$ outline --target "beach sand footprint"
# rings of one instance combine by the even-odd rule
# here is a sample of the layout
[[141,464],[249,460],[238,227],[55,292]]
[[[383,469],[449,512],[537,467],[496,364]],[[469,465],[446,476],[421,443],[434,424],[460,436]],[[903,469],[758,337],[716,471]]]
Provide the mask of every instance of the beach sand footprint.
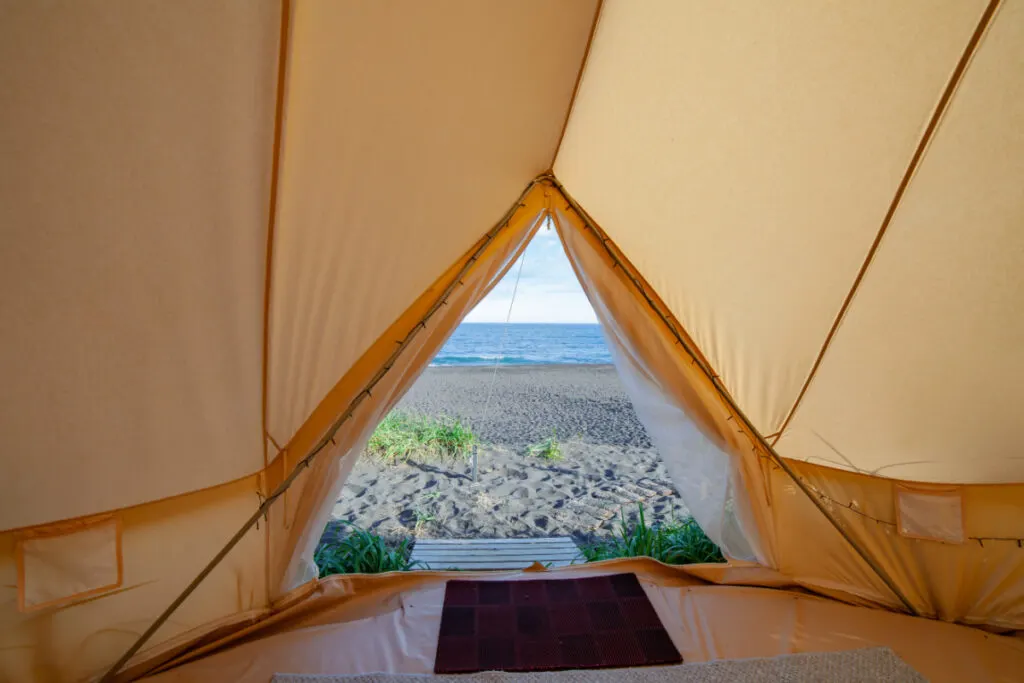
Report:
[[[673,488],[664,465],[636,417],[611,366],[532,366],[504,369],[491,400],[498,409],[483,413],[489,368],[428,368],[398,408],[427,415],[454,415],[473,429],[484,443],[479,449],[478,480],[473,482],[471,464],[466,460],[410,458],[407,463],[389,464],[363,455],[357,462],[332,513],[332,520],[342,520],[396,537],[443,538],[525,537],[570,535],[585,542],[610,535],[621,515],[634,519],[638,502],[646,506],[649,522],[680,520],[688,515]],[[561,444],[560,460],[528,456],[529,447],[550,437],[553,431],[574,435]]]

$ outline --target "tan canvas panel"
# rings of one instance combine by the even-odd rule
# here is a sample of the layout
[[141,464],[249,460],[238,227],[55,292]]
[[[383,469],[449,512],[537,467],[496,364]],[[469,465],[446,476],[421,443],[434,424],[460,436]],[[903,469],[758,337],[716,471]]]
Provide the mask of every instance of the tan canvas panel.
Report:
[[711,3],[670,0],[640,3],[611,0],[605,3],[574,109],[554,172],[646,278],[689,332],[755,426],[766,436],[778,429],[792,406],[886,212],[923,129],[985,7],[982,1],[859,2],[832,4],[800,1]]
[[788,429],[777,446],[788,456],[893,478],[937,482],[983,483],[1024,481],[1024,462],[1019,431],[1024,392],[1024,317],[1021,313],[1024,288],[1024,130],[1024,4],[1007,2],[999,9],[947,111],[840,328]]
[[0,498],[0,529],[26,526],[114,509],[212,486],[258,471],[262,466],[260,393],[263,283],[281,6],[272,2],[155,2],[73,0],[53,3],[9,2],[0,5],[0,194],[0,319],[4,320],[0,414],[7,488]]
[[[244,480],[205,491],[123,510],[97,523],[61,524],[60,532],[75,528],[87,531],[103,530],[109,522],[120,526],[121,580],[119,586],[104,586],[93,595],[83,594],[25,613],[17,612],[16,546],[19,538],[49,536],[46,526],[36,532],[0,534],[0,605],[0,672],[7,681],[72,681],[101,673],[133,643],[223,545],[258,503],[258,475]],[[243,622],[246,615],[258,614],[267,605],[265,573],[266,526],[252,530],[158,632],[146,653],[150,658],[179,639],[192,640],[223,622]],[[89,576],[108,577],[105,554]]]
[[284,445],[330,389],[401,313],[498,218],[532,178],[550,167],[594,18],[595,2],[480,3],[473,0],[450,0],[440,3],[300,3],[295,6],[278,217],[275,234],[270,348],[269,431],[278,444]]

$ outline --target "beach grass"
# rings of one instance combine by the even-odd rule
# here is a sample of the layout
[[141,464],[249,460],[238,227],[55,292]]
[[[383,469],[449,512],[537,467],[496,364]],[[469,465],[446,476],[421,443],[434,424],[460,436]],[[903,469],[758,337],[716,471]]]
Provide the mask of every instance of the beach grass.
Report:
[[411,549],[411,539],[403,539],[397,542],[389,542],[380,536],[355,526],[346,524],[347,530],[343,536],[321,543],[315,551],[314,560],[319,570],[321,578],[333,574],[362,573],[379,573],[414,569],[414,563],[410,561]]
[[403,462],[414,456],[432,459],[449,457],[465,459],[469,457],[478,439],[474,432],[456,418],[446,417],[438,418],[392,410],[378,426],[371,436],[367,445],[367,452],[371,455],[392,463]]
[[628,525],[623,512],[617,534],[608,540],[583,547],[581,551],[588,562],[625,557],[648,557],[672,565],[724,562],[724,557],[716,544],[710,540],[693,518],[682,521],[648,526],[645,519],[643,505],[639,505],[639,518],[636,524]]
[[528,456],[535,457],[547,460],[558,460],[562,459],[563,455],[560,443],[557,437],[556,431],[552,428],[552,436],[538,443],[528,446],[527,451]]

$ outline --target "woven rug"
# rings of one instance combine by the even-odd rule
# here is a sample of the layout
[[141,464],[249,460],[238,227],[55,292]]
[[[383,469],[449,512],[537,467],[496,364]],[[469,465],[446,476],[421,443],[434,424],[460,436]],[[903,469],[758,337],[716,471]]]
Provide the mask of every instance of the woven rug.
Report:
[[769,658],[715,661],[677,666],[578,671],[536,672],[488,672],[459,675],[412,675],[390,674],[332,675],[276,674],[271,683],[675,683],[927,683],[926,679],[887,648],[872,648],[830,653],[805,653]]
[[484,671],[547,671],[679,664],[682,659],[635,575],[630,573],[578,579],[511,581],[448,581],[446,588],[434,669],[435,673],[468,673]]

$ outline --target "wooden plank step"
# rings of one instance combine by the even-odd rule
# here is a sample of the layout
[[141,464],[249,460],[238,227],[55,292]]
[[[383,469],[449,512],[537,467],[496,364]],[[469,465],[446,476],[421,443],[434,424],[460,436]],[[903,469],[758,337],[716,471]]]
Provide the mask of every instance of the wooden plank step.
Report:
[[412,549],[411,560],[433,569],[465,569],[470,570],[523,569],[532,565],[535,561],[547,566],[566,566],[582,559],[581,553],[570,537],[529,539],[418,539]]
[[494,555],[523,555],[529,553],[548,555],[578,552],[578,548],[574,545],[522,546],[503,546],[499,547],[489,546],[480,547],[470,546],[453,546],[449,547],[429,546],[413,546],[421,554],[444,554],[448,555],[461,553],[466,554],[472,553],[476,554],[487,553]]
[[478,553],[485,552],[498,555],[521,555],[525,553],[536,553],[545,554],[571,552],[576,552],[576,545],[518,546],[435,546],[414,546],[419,553],[441,553],[448,554],[469,553]]
[[531,561],[547,562],[552,561],[563,561],[570,562],[579,558],[581,553],[560,553],[556,555],[538,555],[530,554],[495,556],[484,554],[472,554],[455,556],[450,554],[415,554],[414,558],[419,561],[433,563],[455,561],[460,563],[471,562],[478,562]]
[[448,549],[433,547],[427,547],[415,548],[418,555],[444,555],[448,556],[471,555],[489,555],[501,557],[524,557],[529,555],[544,556],[549,556],[579,553],[575,546],[554,546],[547,548],[530,547],[498,549],[490,548],[473,548],[472,546]]
[[560,548],[551,550],[529,549],[510,551],[496,551],[489,549],[466,549],[455,552],[433,549],[421,549],[416,553],[417,557],[462,557],[469,558],[473,557],[518,558],[544,557],[549,558],[566,557],[571,558],[579,555],[579,549],[574,548]]
[[417,539],[417,545],[474,545],[525,544],[529,545],[548,544],[558,544],[563,545],[567,543],[574,544],[572,537],[541,537],[537,538],[497,538],[475,539]]
[[[516,570],[525,569],[533,565],[533,561],[509,561],[507,562],[495,562],[478,564],[459,562],[451,564],[433,562],[429,563],[424,562],[416,568],[440,571],[454,570],[473,571]],[[540,563],[544,566],[550,568],[570,566],[572,563],[564,561],[553,561]]]
[[523,566],[531,566],[535,561],[543,565],[558,563],[560,565],[566,565],[581,561],[581,558],[563,558],[551,559],[529,558],[506,558],[502,559],[488,558],[473,558],[469,559],[455,558],[446,558],[424,559],[417,558],[415,560],[431,566],[479,567],[485,569],[489,567],[508,564],[519,564]]

